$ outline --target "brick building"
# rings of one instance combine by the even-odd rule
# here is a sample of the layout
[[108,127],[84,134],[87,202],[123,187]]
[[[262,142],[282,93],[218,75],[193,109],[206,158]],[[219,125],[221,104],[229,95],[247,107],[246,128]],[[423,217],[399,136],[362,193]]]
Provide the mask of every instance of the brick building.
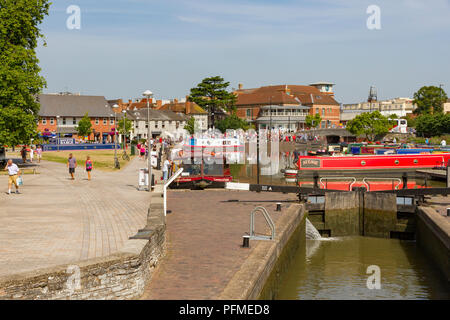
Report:
[[106,141],[113,142],[113,136],[109,134],[115,129],[114,113],[104,96],[94,96],[78,95],[66,93],[62,94],[42,94],[37,97],[40,104],[38,130],[41,134],[48,132],[63,137],[81,138],[78,137],[76,128],[79,122],[87,112],[91,120],[92,128],[92,132],[87,139],[101,142]]
[[[322,119],[321,128],[335,127],[339,126],[340,116],[340,104],[334,99],[333,84],[326,82],[318,82],[308,86],[298,85],[284,85],[264,86],[259,88],[245,89],[239,83],[239,89],[233,92],[237,95],[236,107],[238,116],[251,122],[256,122],[258,118],[262,116],[261,112],[264,106],[271,106],[284,107],[277,109],[288,110],[283,112],[296,113],[297,109],[304,111],[306,106],[309,108],[308,113],[312,115],[317,113],[321,115]],[[302,125],[298,122],[297,129]]]

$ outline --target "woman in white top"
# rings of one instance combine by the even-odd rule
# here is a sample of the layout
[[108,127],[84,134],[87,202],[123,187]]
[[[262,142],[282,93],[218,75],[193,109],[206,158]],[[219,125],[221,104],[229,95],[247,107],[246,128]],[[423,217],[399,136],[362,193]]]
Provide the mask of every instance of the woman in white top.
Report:
[[30,154],[29,152],[30,158],[30,162],[33,163],[34,151],[34,147],[31,146],[30,149]]

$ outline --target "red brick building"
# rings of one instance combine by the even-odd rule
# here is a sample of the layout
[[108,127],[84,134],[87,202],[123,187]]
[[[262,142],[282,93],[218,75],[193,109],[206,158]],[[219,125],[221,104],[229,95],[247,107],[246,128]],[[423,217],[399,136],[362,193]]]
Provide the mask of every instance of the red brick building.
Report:
[[115,125],[114,113],[111,107],[103,96],[90,96],[67,94],[41,94],[38,98],[41,106],[39,113],[38,131],[42,134],[48,132],[64,137],[81,138],[78,137],[76,128],[79,122],[87,112],[91,120],[92,128],[92,133],[88,138],[89,140],[113,142],[113,136],[109,134],[115,129]]
[[333,83],[319,82],[308,86],[298,85],[284,85],[264,86],[259,88],[245,89],[240,83],[239,89],[234,92],[237,96],[237,100],[236,104],[238,116],[249,121],[254,121],[261,116],[261,108],[264,106],[285,106],[290,107],[293,111],[297,107],[304,109],[305,106],[309,108],[309,114],[313,115],[317,113],[322,117],[321,129],[334,126],[339,126],[340,116],[340,105],[334,98],[334,94],[332,89]]

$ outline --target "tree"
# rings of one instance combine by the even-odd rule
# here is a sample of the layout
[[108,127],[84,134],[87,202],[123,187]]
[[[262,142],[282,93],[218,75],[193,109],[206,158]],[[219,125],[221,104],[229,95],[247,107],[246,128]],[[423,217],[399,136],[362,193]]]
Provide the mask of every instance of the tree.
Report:
[[8,145],[10,146],[14,146],[18,144],[30,142],[31,138],[36,139],[38,135],[36,128],[36,121],[34,116],[25,112],[19,108],[0,108],[0,146]]
[[223,78],[219,76],[216,76],[203,79],[202,82],[197,85],[197,87],[191,89],[190,92],[189,101],[194,102],[209,112],[211,116],[211,125],[214,126],[214,112],[217,110],[223,109],[226,111],[235,111],[236,96],[232,93],[229,92],[225,89],[229,86],[229,82],[224,82]]
[[129,135],[127,134],[133,131],[133,127],[131,119],[123,118],[118,121],[118,132],[123,135]]
[[28,143],[31,137],[30,133],[36,132],[36,125],[40,106],[36,97],[46,85],[45,79],[40,74],[41,69],[39,68],[35,50],[39,39],[43,38],[39,26],[48,13],[50,4],[47,0],[0,0],[0,123],[0,145],[7,144]]
[[319,126],[322,120],[321,115],[317,113],[313,116],[311,115],[307,115],[305,119],[305,124],[306,122],[307,127],[311,128],[315,128]]
[[413,103],[418,106],[414,111],[414,113],[420,115],[425,114],[429,114],[442,113],[443,109],[443,104],[447,99],[447,95],[443,89],[435,86],[424,86],[414,93],[414,98]]
[[227,129],[232,129],[236,130],[239,129],[248,130],[251,126],[246,120],[239,118],[234,112],[233,114],[217,122],[217,129],[218,129],[223,133],[225,133]]
[[196,126],[195,118],[194,117],[190,117],[190,119],[189,119],[184,127],[185,131],[186,129],[190,134],[194,134]]
[[357,116],[352,120],[348,122],[346,127],[348,131],[356,135],[364,134],[368,140],[373,141],[375,140],[376,136],[386,134],[392,126],[392,122],[388,118],[384,116],[378,111],[372,112],[365,112]]
[[418,117],[416,123],[416,130],[418,135],[421,136],[430,137],[435,136],[439,136],[446,133],[450,133],[450,114],[437,113],[439,114],[425,114]]
[[407,126],[411,128],[415,128],[416,126],[416,117],[410,114],[406,114],[408,115],[402,117],[402,119],[406,119],[407,121]]
[[89,136],[92,132],[92,126],[90,118],[88,115],[88,113],[86,113],[83,118],[79,121],[77,128],[76,126],[77,133],[79,137]]

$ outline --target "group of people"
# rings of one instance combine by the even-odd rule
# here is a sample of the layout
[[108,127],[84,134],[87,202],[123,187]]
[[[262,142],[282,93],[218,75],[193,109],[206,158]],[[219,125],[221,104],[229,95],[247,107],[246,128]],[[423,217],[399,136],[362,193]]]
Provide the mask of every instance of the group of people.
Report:
[[28,150],[26,146],[23,146],[20,152],[23,164],[27,162],[27,156],[29,153],[30,162],[33,163],[34,159],[34,158],[35,153],[39,164],[42,158],[42,147],[41,145],[35,146],[37,147],[31,146]]
[[[71,180],[75,180],[75,170],[77,167],[77,161],[75,157],[74,157],[72,153],[70,153],[68,159],[67,164],[68,170],[69,168],[69,173],[71,177]],[[92,180],[91,179],[91,173],[93,169],[93,161],[92,161],[90,156],[87,156],[85,162],[85,169],[87,173],[88,177],[88,181]]]

